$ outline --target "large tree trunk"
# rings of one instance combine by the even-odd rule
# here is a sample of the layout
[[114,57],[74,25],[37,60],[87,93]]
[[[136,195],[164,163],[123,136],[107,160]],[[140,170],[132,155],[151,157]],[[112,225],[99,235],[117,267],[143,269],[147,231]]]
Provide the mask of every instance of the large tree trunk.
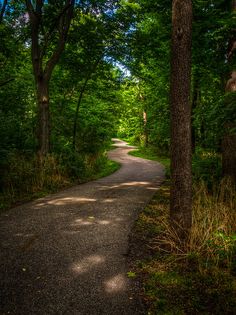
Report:
[[[44,6],[48,4],[41,0],[25,0],[27,11],[28,11],[31,29],[31,50],[32,62],[36,86],[38,109],[38,141],[39,148],[38,152],[41,157],[45,156],[49,152],[50,146],[50,125],[49,102],[49,84],[52,73],[60,58],[60,57],[64,50],[70,25],[72,19],[75,0],[66,0],[61,3],[61,10],[56,17],[54,22],[51,26],[51,28],[46,29],[43,24],[43,18],[45,13]],[[47,55],[47,49],[51,49],[50,45],[53,40],[55,45],[48,59]],[[53,39],[52,34],[57,34]]]
[[192,117],[191,121],[192,125],[191,127],[192,133],[192,153],[194,154],[196,150],[196,132],[194,124],[194,111],[196,108],[198,104],[199,98],[199,78],[197,72],[195,75],[194,73],[193,81],[192,106]]
[[[225,133],[222,140],[222,164],[223,176],[230,177],[236,184],[236,136],[235,131],[231,131],[236,127],[234,122],[226,122],[224,127]],[[227,56],[227,60],[229,65],[234,57],[235,59],[236,45],[236,34],[234,34],[233,34],[232,38],[229,42],[229,44]],[[231,76],[227,82],[226,87],[226,93],[236,92],[236,73],[235,69],[232,69]],[[236,16],[236,1],[234,0],[232,2],[232,10]],[[234,32],[235,33],[235,29]]]
[[[225,133],[222,140],[222,164],[223,176],[230,177],[236,184],[236,135],[234,129],[236,128],[235,123],[229,121],[228,123],[226,120],[224,127]],[[226,87],[226,93],[229,93],[236,92],[236,72],[234,71],[233,70],[231,77],[228,81]]]
[[172,45],[171,68],[171,176],[172,182],[171,186],[170,209],[170,218],[173,225],[178,231],[180,237],[186,237],[191,227],[192,221],[192,183],[191,160],[191,107],[190,103],[191,83],[191,53],[192,31],[192,0],[174,0],[172,8]]
[[37,91],[38,113],[38,134],[37,132],[39,150],[38,152],[40,156],[44,156],[49,152],[50,148],[50,121],[49,100],[49,84],[47,80],[41,79],[37,84]]

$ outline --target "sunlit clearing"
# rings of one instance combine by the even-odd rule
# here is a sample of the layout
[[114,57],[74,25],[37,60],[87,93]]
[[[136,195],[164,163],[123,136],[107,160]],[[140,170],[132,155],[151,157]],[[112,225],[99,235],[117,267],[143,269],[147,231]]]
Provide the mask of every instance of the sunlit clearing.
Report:
[[108,293],[115,293],[120,291],[124,291],[126,288],[126,281],[125,277],[121,274],[118,275],[112,278],[105,282],[105,291]]
[[92,255],[85,258],[80,262],[75,264],[72,266],[72,270],[78,274],[82,274],[88,272],[94,267],[104,262],[105,261],[104,257],[97,255]]

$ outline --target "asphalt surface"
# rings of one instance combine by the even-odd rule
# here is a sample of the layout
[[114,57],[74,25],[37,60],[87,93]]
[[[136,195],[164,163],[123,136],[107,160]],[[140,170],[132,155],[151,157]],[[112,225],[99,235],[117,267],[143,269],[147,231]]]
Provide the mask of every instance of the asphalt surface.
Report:
[[127,146],[125,142],[116,139],[115,144],[117,148],[109,152],[109,158],[122,164],[121,168],[113,174],[107,177],[71,188],[58,193],[15,208],[0,216],[0,314],[38,314],[42,315],[57,314],[67,314],[90,315],[99,314],[114,315],[119,314],[132,315],[145,313],[136,292],[135,281],[127,277],[128,267],[127,261],[128,237],[136,217],[156,191],[164,176],[164,169],[159,163],[134,157],[127,154],[133,148]]

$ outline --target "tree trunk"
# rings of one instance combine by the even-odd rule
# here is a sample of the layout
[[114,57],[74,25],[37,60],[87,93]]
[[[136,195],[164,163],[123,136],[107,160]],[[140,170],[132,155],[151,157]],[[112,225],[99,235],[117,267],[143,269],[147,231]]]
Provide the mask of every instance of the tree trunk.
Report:
[[[232,181],[236,183],[236,136],[235,131],[231,131],[236,128],[235,123],[226,121],[224,127],[225,133],[222,140],[222,164],[223,176],[229,177],[233,180]],[[233,70],[231,77],[228,81],[226,87],[226,93],[236,93],[236,72],[234,71]]]
[[172,45],[171,68],[171,176],[172,180],[170,202],[170,218],[173,226],[177,231],[180,237],[184,238],[187,236],[192,224],[192,182],[191,159],[191,107],[190,103],[191,83],[191,54],[192,32],[192,0],[174,0],[172,6]]
[[[222,140],[222,166],[223,176],[230,177],[236,184],[236,136],[235,131],[232,131],[232,129],[236,128],[235,123],[226,121],[224,127],[225,133]],[[229,65],[234,57],[235,59],[236,44],[236,35],[234,29],[234,33],[230,42],[229,40],[229,45],[227,55],[227,59]],[[236,93],[236,70],[232,68],[231,77],[227,82],[225,90],[226,90],[226,93]],[[234,0],[232,2],[232,10],[236,17],[236,1]]]
[[148,145],[148,136],[147,121],[147,113],[146,109],[144,109],[143,114],[143,121],[144,137],[144,147],[147,147]]
[[[50,146],[50,125],[49,102],[49,84],[52,73],[60,58],[60,57],[64,50],[70,25],[72,19],[75,0],[69,0],[63,1],[63,5],[61,6],[61,10],[56,17],[54,23],[46,30],[43,24],[44,16],[46,10],[44,10],[45,2],[41,0],[31,1],[33,0],[25,0],[27,11],[29,15],[31,30],[31,50],[32,62],[36,86],[38,109],[38,144],[39,148],[38,152],[41,157],[45,156],[49,152]],[[49,58],[47,58],[47,49],[51,50],[50,43],[54,40],[55,46],[51,53]],[[51,40],[49,40],[52,34],[57,34]]]
[[78,124],[79,112],[80,107],[84,92],[85,92],[86,87],[88,80],[86,80],[80,92],[79,98],[77,104],[74,120],[73,133],[73,138],[72,143],[74,151],[76,148],[76,140]]
[[37,91],[38,113],[38,134],[37,132],[39,150],[38,152],[40,156],[44,156],[49,152],[50,148],[50,121],[49,100],[49,84],[46,80],[42,79],[37,83]]
[[196,109],[199,99],[199,79],[197,73],[196,73],[193,78],[193,87],[192,104],[192,116],[191,120],[192,126],[191,125],[192,131],[192,153],[194,154],[196,150],[196,132],[194,124],[194,110]]
[[7,9],[7,4],[8,0],[4,0],[1,6],[0,13],[0,25],[3,21],[3,18],[5,13],[6,7]]
[[[229,133],[223,137],[222,144],[222,148],[223,152],[222,157],[222,161],[223,175],[231,178],[233,182],[235,182],[236,184],[236,135],[234,134],[230,134],[229,129],[230,131],[230,124],[227,124],[227,129]],[[231,127],[235,127],[235,125],[231,125]]]

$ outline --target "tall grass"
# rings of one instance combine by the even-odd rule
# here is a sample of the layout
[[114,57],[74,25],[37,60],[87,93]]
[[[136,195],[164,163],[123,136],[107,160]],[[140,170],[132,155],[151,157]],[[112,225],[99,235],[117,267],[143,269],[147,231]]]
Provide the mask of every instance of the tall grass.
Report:
[[11,154],[9,157],[8,162],[2,173],[3,173],[1,181],[0,207],[3,208],[20,200],[23,201],[41,195],[46,192],[53,192],[60,188],[67,186],[70,182],[67,170],[62,165],[60,158],[53,155],[49,155],[42,160],[39,160],[35,154],[35,156],[27,157],[25,155],[15,154]]
[[43,159],[39,159],[36,155],[30,156],[24,155],[17,152],[10,154],[4,168],[1,168],[0,193],[0,209],[4,209],[19,202],[27,201],[31,199],[43,196],[43,195],[57,191],[62,188],[67,187],[73,184],[80,183],[93,179],[108,175],[117,169],[118,165],[110,161],[108,161],[105,153],[93,154],[83,154],[75,152],[69,152],[63,155],[49,154]]
[[222,267],[231,270],[235,268],[236,240],[236,193],[235,186],[231,183],[230,179],[223,179],[220,184],[213,188],[213,192],[209,192],[207,186],[202,182],[194,187],[193,221],[191,230],[188,239],[184,241],[179,238],[176,232],[169,223],[167,213],[160,217],[161,224],[163,228],[161,234],[154,240],[154,246],[163,251],[174,255],[176,258],[193,259],[198,262],[199,271],[203,271],[211,267],[217,268]]

